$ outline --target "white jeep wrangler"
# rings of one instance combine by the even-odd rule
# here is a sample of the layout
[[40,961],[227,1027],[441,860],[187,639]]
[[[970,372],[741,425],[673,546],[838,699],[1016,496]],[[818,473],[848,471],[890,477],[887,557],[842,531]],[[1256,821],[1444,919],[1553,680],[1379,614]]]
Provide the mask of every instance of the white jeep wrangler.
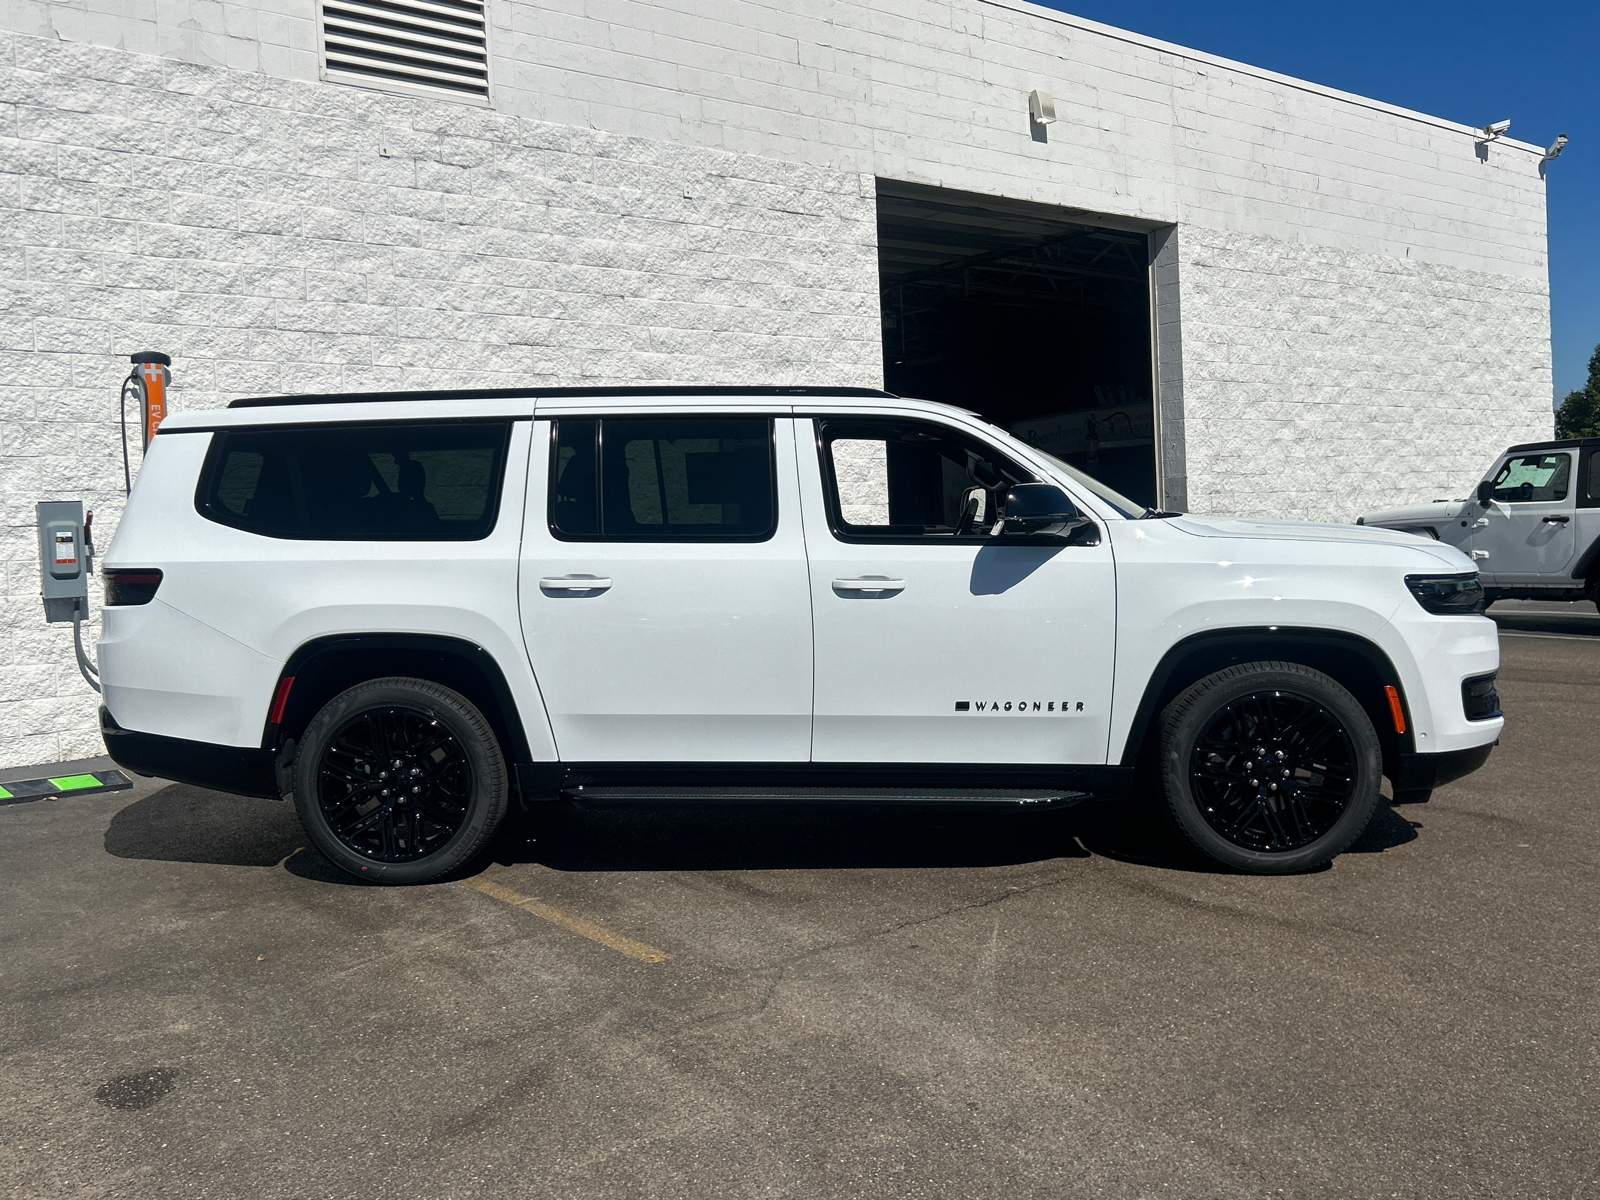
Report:
[[336,864],[365,878],[417,882],[457,869],[483,848],[513,801],[528,806],[566,794],[622,799],[851,797],[969,802],[1127,796],[1141,766],[1158,781],[1175,824],[1207,856],[1246,872],[1300,871],[1340,853],[1371,819],[1384,773],[1401,801],[1482,765],[1503,726],[1493,685],[1499,647],[1471,561],[1450,546],[1354,526],[1183,517],[1147,511],[968,412],[865,390],[660,388],[476,391],[269,398],[169,417],[154,440],[105,563],[102,727],[111,756],[131,770],[246,794],[292,797],[310,838]]
[[1472,498],[1371,512],[1357,519],[1359,525],[1408,531],[1455,546],[1476,562],[1490,603],[1498,599],[1588,600],[1600,602],[1600,438],[1549,441],[1512,446],[1498,457]]

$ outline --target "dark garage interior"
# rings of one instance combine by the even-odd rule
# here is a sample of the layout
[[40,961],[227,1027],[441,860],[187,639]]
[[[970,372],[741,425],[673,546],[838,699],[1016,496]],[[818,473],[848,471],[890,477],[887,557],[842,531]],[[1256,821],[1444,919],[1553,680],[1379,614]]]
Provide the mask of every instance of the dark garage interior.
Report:
[[1152,389],[1148,235],[1099,225],[1069,210],[879,179],[877,205],[886,389],[967,408],[1078,467],[1143,505],[1157,505]]

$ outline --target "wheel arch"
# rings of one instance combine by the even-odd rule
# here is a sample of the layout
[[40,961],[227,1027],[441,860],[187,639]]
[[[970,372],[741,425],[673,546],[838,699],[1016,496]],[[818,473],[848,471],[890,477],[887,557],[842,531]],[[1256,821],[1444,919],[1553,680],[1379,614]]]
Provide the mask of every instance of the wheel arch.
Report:
[[1584,581],[1587,586],[1593,586],[1596,581],[1600,581],[1600,537],[1597,537],[1583,552],[1576,561],[1571,572],[1571,578]]
[[[1229,666],[1252,661],[1291,661],[1320,670],[1348,689],[1366,711],[1380,740],[1385,775],[1391,774],[1403,754],[1413,752],[1412,719],[1402,679],[1389,656],[1376,644],[1358,635],[1339,631],[1279,626],[1215,630],[1194,634],[1174,644],[1160,660],[1147,682],[1123,749],[1120,763],[1125,767],[1136,767],[1161,711],[1183,690],[1205,676]],[[1397,689],[1407,732],[1396,733],[1384,688]]]
[[366,680],[391,676],[406,676],[430,680],[459,692],[483,713],[500,742],[508,764],[530,761],[529,745],[519,710],[500,665],[486,649],[465,639],[443,635],[389,633],[327,635],[309,641],[295,650],[279,674],[278,687],[286,677],[294,679],[279,723],[266,722],[261,748],[276,753],[300,737],[316,713],[335,695]]

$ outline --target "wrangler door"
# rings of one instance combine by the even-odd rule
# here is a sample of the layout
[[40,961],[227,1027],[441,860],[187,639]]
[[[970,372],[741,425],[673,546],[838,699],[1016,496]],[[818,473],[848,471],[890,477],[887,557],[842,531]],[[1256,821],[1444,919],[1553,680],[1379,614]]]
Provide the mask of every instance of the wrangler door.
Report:
[[1574,463],[1574,450],[1553,450],[1514,454],[1504,460],[1491,477],[1493,500],[1477,523],[1472,541],[1473,557],[1478,560],[1486,582],[1502,585],[1567,583],[1566,574],[1576,554]]
[[916,417],[822,416],[796,422],[815,632],[815,707],[812,758],[819,762],[1103,764],[1106,760],[1115,636],[1115,580],[1110,545],[1024,544],[988,534],[1010,484],[1038,478],[985,441],[956,426]]

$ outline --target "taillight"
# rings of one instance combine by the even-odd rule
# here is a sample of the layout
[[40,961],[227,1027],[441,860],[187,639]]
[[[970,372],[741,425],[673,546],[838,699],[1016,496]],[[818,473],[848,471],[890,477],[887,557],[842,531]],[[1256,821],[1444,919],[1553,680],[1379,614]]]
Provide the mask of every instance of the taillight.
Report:
[[153,599],[163,578],[163,572],[155,569],[107,569],[102,571],[104,582],[105,606],[126,606],[146,604]]
[[276,725],[281,724],[289,695],[295,676],[285,676],[280,681],[276,689],[269,713],[268,720],[269,724]]

